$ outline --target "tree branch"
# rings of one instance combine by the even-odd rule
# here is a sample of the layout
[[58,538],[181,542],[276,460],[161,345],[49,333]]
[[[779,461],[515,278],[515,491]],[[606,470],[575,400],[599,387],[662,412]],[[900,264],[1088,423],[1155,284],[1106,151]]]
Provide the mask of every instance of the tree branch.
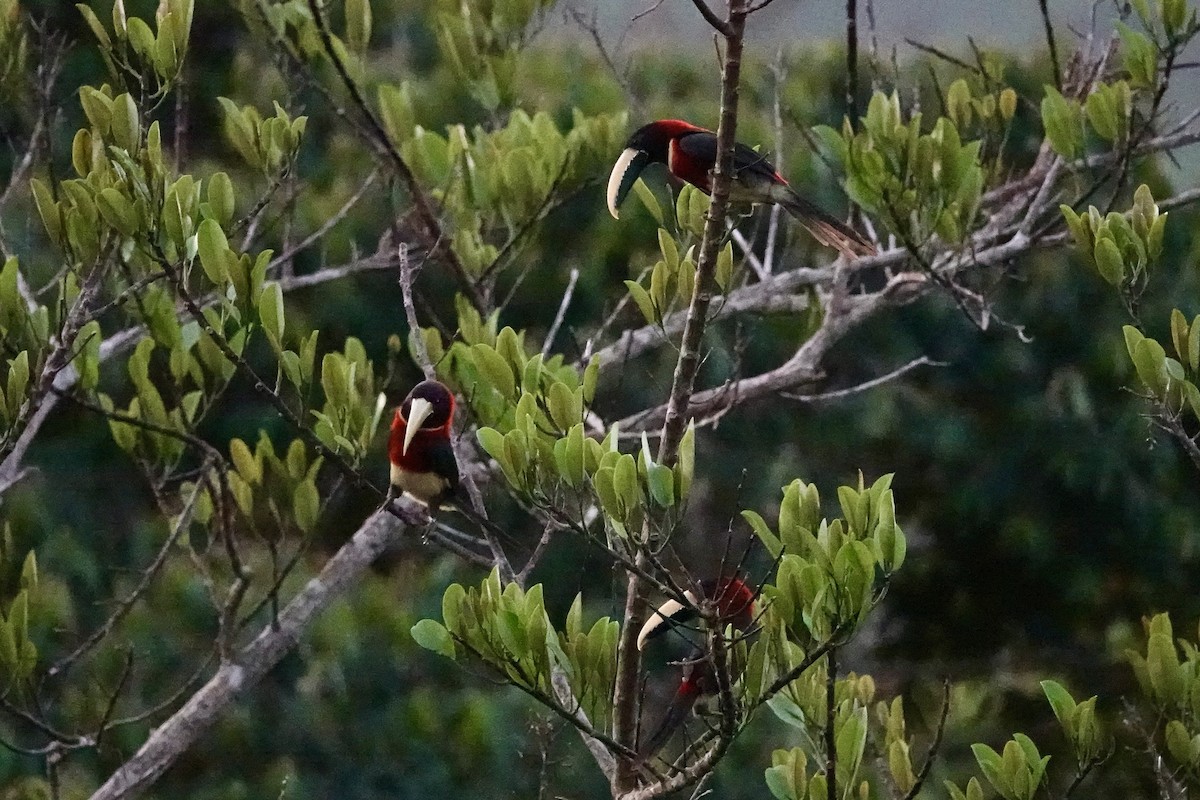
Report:
[[[234,659],[222,665],[203,687],[190,697],[183,707],[155,729],[139,750],[109,777],[90,800],[113,800],[138,796],[145,791],[216,722],[219,716],[237,700],[239,694],[256,684],[298,643],[302,634],[315,618],[347,590],[382,552],[398,540],[403,529],[386,512],[376,512],[283,609],[274,624],[268,623],[254,640],[237,652]],[[419,513],[414,506],[407,509],[415,518]]]
[[[702,0],[693,0],[703,15],[725,38],[721,104],[711,196],[692,293],[664,420],[657,456],[658,463],[673,465],[685,427],[685,420],[701,358],[701,345],[715,288],[715,274],[718,251],[724,236],[733,170],[732,157],[736,133],[742,49],[747,8],[745,0],[729,0],[728,21],[715,25],[710,10]],[[636,732],[637,690],[642,661],[635,642],[646,606],[642,578],[634,571],[629,574],[620,643],[614,696],[616,741],[626,746],[633,746]],[[629,791],[636,783],[634,764],[627,759],[620,759],[612,785],[615,795]],[[714,765],[723,753],[725,744],[719,741],[706,755]],[[646,554],[640,553],[636,559],[640,567],[646,560]]]

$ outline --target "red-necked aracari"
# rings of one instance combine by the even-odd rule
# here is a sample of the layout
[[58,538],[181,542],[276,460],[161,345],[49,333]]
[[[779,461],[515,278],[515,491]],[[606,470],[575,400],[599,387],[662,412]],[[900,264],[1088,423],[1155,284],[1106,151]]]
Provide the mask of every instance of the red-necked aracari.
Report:
[[[614,218],[618,218],[618,209],[643,169],[650,163],[664,163],[672,175],[695,186],[708,194],[711,190],[711,173],[715,166],[717,146],[716,133],[681,120],[669,119],[652,122],[639,129],[630,137],[610,176],[607,191],[608,207]],[[734,172],[730,196],[732,201],[780,205],[794,217],[822,244],[835,248],[850,258],[876,253],[874,245],[857,232],[800,196],[763,155],[740,143],[736,143],[733,155]]]
[[[755,591],[738,577],[723,577],[722,578],[701,580],[698,587],[706,600],[713,601],[716,607],[718,619],[723,623],[742,631],[747,630],[753,622],[755,611]],[[639,650],[644,649],[646,642],[674,626],[695,618],[699,612],[698,607],[702,601],[691,588],[684,592],[686,605],[675,599],[669,599],[651,613],[638,635],[637,646]]]
[[415,386],[395,413],[389,436],[390,483],[397,490],[405,492],[434,510],[457,490],[459,480],[458,465],[450,438],[456,400],[448,388],[438,381],[426,380]]
[[[662,719],[654,731],[638,748],[642,754],[649,756],[661,749],[675,731],[683,724],[698,702],[714,696],[718,689],[716,676],[703,648],[693,646],[691,655],[684,663],[681,678]],[[730,625],[740,631],[747,631],[755,620],[755,591],[739,578],[726,577],[700,581],[699,586],[705,600],[715,603],[718,621],[723,625]],[[637,644],[639,650],[643,649],[647,641],[671,627],[669,623],[680,624],[688,618],[698,616],[698,607],[703,601],[691,589],[684,593],[686,605],[674,599],[668,600],[653,612],[639,633]]]

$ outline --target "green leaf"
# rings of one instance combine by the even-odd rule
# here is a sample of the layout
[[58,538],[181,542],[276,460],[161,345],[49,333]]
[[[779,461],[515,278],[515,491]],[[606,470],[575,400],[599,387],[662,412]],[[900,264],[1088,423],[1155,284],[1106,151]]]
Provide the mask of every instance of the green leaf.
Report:
[[773,796],[779,800],[800,800],[795,793],[795,789],[790,780],[792,771],[789,765],[778,765],[766,769],[764,777],[766,785]]
[[1105,281],[1115,286],[1120,285],[1124,277],[1125,264],[1120,251],[1115,241],[1107,237],[1103,237],[1096,240],[1093,256],[1099,273]]
[[750,510],[742,510],[741,515],[751,527],[754,532],[764,544],[770,556],[774,559],[779,557],[783,550],[783,545],[781,541],[771,530],[768,524],[757,512]]
[[674,474],[670,467],[660,464],[651,464],[647,470],[647,483],[651,498],[660,506],[666,508],[675,505]]
[[242,478],[250,485],[260,484],[262,480],[262,471],[261,464],[251,452],[247,444],[241,438],[236,438],[230,441],[230,455],[235,467]]
[[345,0],[346,33],[347,39],[351,47],[356,51],[361,53],[366,51],[370,41],[372,26],[372,12],[369,0]]
[[1007,797],[1012,796],[1010,779],[1006,773],[1005,761],[995,750],[984,744],[978,743],[971,746],[972,751],[981,769],[988,780],[998,792]]
[[1144,338],[1136,344],[1132,358],[1134,365],[1139,377],[1145,386],[1156,396],[1161,398],[1166,393],[1168,378],[1166,368],[1166,356],[1164,348],[1154,339]]
[[1073,717],[1076,707],[1076,703],[1067,690],[1060,684],[1052,680],[1043,680],[1040,684],[1056,716],[1069,738],[1074,738],[1074,733],[1072,727]]
[[453,640],[450,634],[442,624],[430,619],[423,619],[414,625],[410,632],[414,640],[420,646],[451,659],[455,659],[455,649]]
[[201,222],[197,231],[197,242],[198,252],[203,270],[210,281],[220,286],[230,279],[229,260],[230,252],[227,239],[220,225],[214,219],[206,219]]
[[209,178],[207,192],[209,206],[216,222],[221,226],[229,225],[232,221],[236,203],[234,188],[231,180],[226,172],[217,172]]
[[1165,739],[1168,751],[1179,764],[1186,766],[1191,766],[1191,737],[1185,725],[1180,720],[1169,720],[1165,732]]
[[641,178],[637,178],[632,189],[660,228],[664,226],[664,216],[663,211],[657,199]]
[[0,620],[0,665],[10,672],[15,671],[19,664],[18,646],[10,623]]
[[664,259],[665,264],[672,273],[678,269],[680,262],[680,258],[677,245],[674,239],[668,231],[663,228],[659,228],[658,233],[658,237],[659,247]]
[[37,558],[35,552],[31,550],[27,553],[22,566],[19,585],[23,589],[31,592],[36,591],[39,582]]
[[297,526],[303,533],[310,533],[314,528],[320,513],[320,499],[318,491],[314,483],[309,480],[304,480],[296,486],[293,499],[293,509],[296,520]]
[[1121,121],[1114,103],[1113,93],[1105,86],[1101,86],[1086,98],[1085,109],[1088,120],[1095,132],[1104,140],[1111,142],[1116,140],[1121,130]]
[[516,379],[510,365],[496,350],[485,344],[481,343],[471,346],[472,356],[486,383],[507,399],[514,399],[516,391]]
[[281,285],[276,282],[270,282],[265,285],[258,301],[258,313],[265,333],[277,352],[281,349],[285,320]]
[[415,126],[415,121],[411,98],[411,93],[408,83],[404,82],[399,87],[385,83],[380,84],[377,95],[382,117],[386,130],[393,142],[401,145],[411,137]]
[[1045,133],[1053,148],[1059,155],[1069,159],[1073,158],[1082,150],[1083,140],[1081,122],[1081,111],[1078,101],[1066,99],[1054,86],[1045,86],[1046,95],[1041,103],[1041,112]]
[[695,465],[695,427],[694,420],[691,420],[680,442],[675,470],[676,480],[676,494],[681,502],[686,502],[693,482]]
[[631,280],[626,280],[624,283],[647,323],[652,325],[659,323],[659,315],[650,296],[640,284]]
[[106,187],[99,192],[96,197],[97,208],[107,224],[125,236],[132,236],[137,232],[139,225],[139,219],[131,203],[120,191],[113,187]]
[[60,209],[46,184],[37,178],[30,178],[30,185],[33,197],[40,217],[50,240],[57,246],[61,242],[63,234],[63,223]]
[[110,124],[112,139],[117,146],[125,149],[133,156],[139,151],[141,134],[139,113],[132,97],[126,92],[113,99]]
[[79,90],[79,103],[92,126],[102,137],[107,136],[113,121],[113,98],[90,86],[83,86]]

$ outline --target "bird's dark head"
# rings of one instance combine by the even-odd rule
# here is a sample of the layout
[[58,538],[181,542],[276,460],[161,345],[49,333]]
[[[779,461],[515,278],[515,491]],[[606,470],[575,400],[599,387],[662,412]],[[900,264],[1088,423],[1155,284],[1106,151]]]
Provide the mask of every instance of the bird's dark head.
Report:
[[639,650],[644,649],[646,642],[688,618],[693,618],[704,609],[703,613],[713,613],[722,624],[730,624],[740,631],[748,630],[754,621],[756,591],[737,576],[701,580],[698,584],[699,594],[691,588],[683,592],[684,603],[675,598],[670,598],[651,613],[639,633],[637,644]]
[[683,120],[670,119],[652,122],[640,128],[631,135],[610,176],[607,191],[608,207],[614,218],[619,218],[618,209],[637,179],[641,171],[650,163],[667,163],[671,141],[686,133],[705,130]]
[[403,448],[405,452],[418,430],[434,431],[444,429],[448,430],[453,418],[455,403],[454,396],[446,386],[437,381],[428,380],[420,383],[411,390],[398,410],[394,426],[402,423],[405,427],[405,435]]

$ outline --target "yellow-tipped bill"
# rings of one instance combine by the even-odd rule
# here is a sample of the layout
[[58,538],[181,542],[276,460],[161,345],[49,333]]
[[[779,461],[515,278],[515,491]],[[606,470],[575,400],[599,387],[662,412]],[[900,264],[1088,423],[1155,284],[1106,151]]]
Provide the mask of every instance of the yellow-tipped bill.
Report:
[[618,208],[630,190],[649,160],[649,154],[635,148],[626,148],[619,157],[613,168],[607,187],[607,199],[608,209],[614,218],[619,218]]
[[424,422],[433,412],[433,406],[429,401],[422,398],[414,398],[411,403],[409,415],[406,421],[406,426],[402,452],[407,455],[407,450],[416,433],[420,429]]
[[[645,643],[659,627],[682,611],[689,608],[675,599],[669,599],[653,612],[643,626],[637,638],[637,647],[639,651],[643,650]],[[691,603],[691,609],[698,605],[698,600],[690,590],[684,593],[684,597]]]

